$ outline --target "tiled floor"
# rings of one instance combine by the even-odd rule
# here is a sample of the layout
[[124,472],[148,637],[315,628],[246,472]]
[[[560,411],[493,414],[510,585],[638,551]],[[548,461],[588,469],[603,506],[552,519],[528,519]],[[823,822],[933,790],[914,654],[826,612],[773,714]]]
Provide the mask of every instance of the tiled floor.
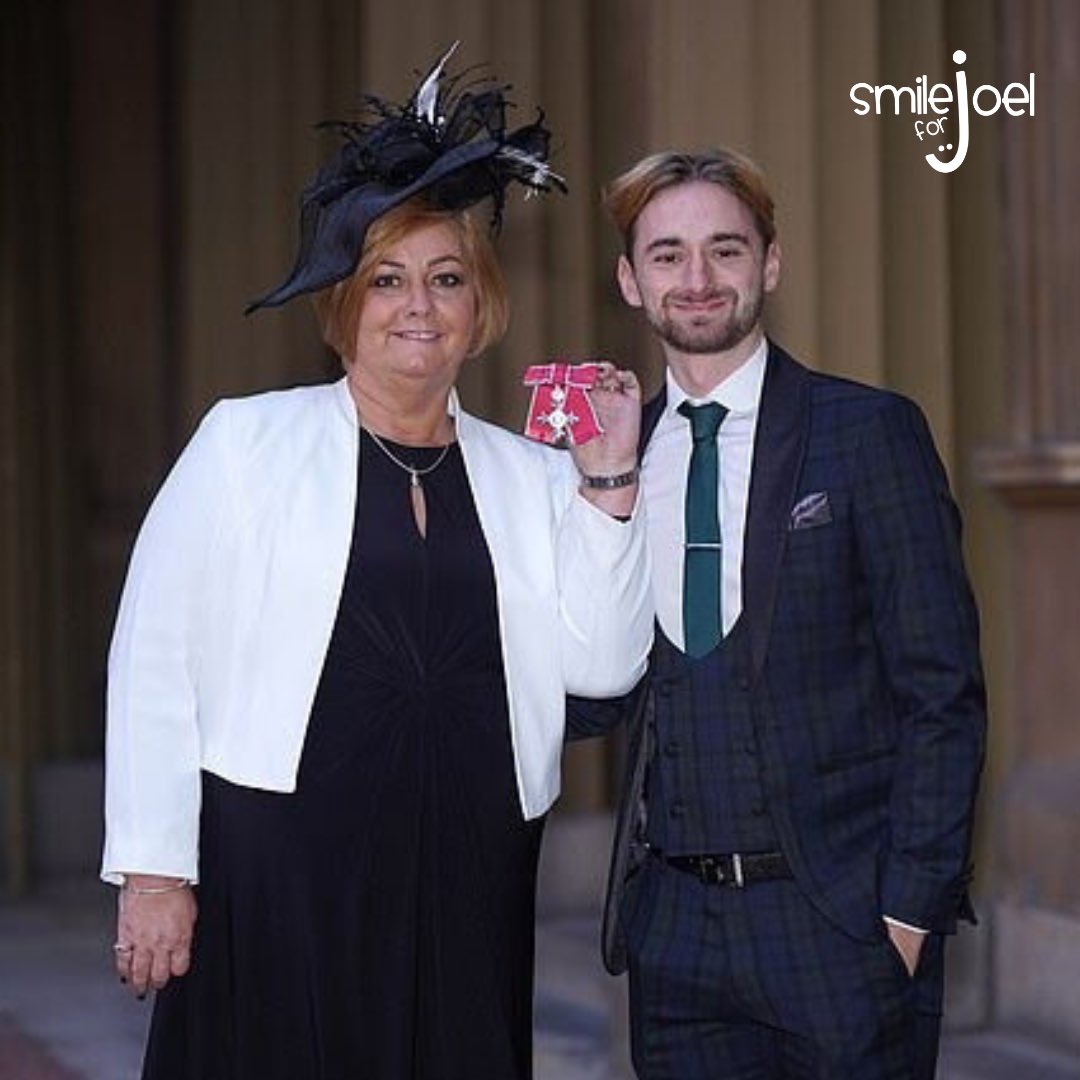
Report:
[[[11,1054],[0,1060],[0,1080],[136,1080],[148,1008],[117,987],[109,969],[112,895],[108,890],[91,883],[64,890],[32,904],[0,904],[0,1050],[7,1030],[10,1047],[16,1027],[32,1041],[20,1040],[22,1057],[17,1065]],[[624,1056],[612,1052],[624,1042],[622,986],[601,973],[596,955],[596,928],[592,918],[542,920],[538,935],[536,1080],[625,1080]],[[939,1080],[1080,1080],[1080,1061],[1014,1038],[992,1033],[949,1035],[944,1044]],[[40,1049],[53,1060],[49,1066]]]

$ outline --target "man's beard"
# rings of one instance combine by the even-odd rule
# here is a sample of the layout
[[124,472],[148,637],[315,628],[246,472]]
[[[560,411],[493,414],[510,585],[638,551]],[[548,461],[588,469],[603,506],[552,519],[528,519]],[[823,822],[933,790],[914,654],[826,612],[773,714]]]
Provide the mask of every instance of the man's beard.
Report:
[[752,332],[759,322],[764,304],[764,290],[759,286],[747,299],[745,305],[740,306],[734,289],[722,289],[697,298],[703,302],[722,299],[731,300],[730,314],[720,322],[710,321],[701,327],[678,322],[667,312],[667,301],[679,297],[665,297],[659,312],[648,314],[650,325],[663,342],[684,354],[699,355],[726,352],[734,348]]

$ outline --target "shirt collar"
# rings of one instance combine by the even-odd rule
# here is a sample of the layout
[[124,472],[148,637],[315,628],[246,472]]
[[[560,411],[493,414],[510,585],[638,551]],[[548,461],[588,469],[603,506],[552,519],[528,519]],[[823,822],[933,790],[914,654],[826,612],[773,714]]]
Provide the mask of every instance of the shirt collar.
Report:
[[709,401],[717,402],[725,407],[730,414],[753,416],[759,407],[764,380],[768,350],[768,340],[763,336],[759,346],[743,364],[702,398],[691,398],[676,382],[669,367],[665,373],[667,396],[666,412],[674,413],[682,402],[689,400],[693,404],[700,404]]

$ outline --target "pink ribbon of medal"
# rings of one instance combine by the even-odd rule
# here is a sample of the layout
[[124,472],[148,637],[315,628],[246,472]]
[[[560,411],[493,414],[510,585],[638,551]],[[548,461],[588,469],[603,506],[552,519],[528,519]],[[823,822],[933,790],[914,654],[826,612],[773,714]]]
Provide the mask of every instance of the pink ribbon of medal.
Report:
[[600,366],[596,361],[574,364],[560,361],[541,365],[532,365],[525,370],[523,384],[533,388],[524,434],[536,440],[553,445],[566,444],[581,445],[602,434],[603,430],[587,392],[596,384]]

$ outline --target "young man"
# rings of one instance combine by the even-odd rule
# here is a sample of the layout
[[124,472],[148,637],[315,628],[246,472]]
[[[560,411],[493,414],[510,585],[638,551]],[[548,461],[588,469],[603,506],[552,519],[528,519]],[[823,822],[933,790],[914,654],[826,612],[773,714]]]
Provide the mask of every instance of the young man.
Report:
[[[605,919],[605,961],[615,973],[629,967],[633,1063],[645,1080],[742,1077],[766,1080],[931,1080],[936,1060],[943,976],[943,939],[970,910],[966,891],[972,815],[984,747],[985,703],[975,608],[962,561],[958,516],[925,420],[915,404],[895,394],[809,371],[764,337],[760,314],[781,273],[772,202],[757,166],[733,152],[661,154],[644,159],[610,185],[605,203],[625,241],[617,272],[621,293],[651,324],[666,357],[665,386],[645,410],[641,468],[659,624],[648,676],[633,702],[630,747]],[[578,735],[606,731],[619,710],[571,702],[571,722]]]

